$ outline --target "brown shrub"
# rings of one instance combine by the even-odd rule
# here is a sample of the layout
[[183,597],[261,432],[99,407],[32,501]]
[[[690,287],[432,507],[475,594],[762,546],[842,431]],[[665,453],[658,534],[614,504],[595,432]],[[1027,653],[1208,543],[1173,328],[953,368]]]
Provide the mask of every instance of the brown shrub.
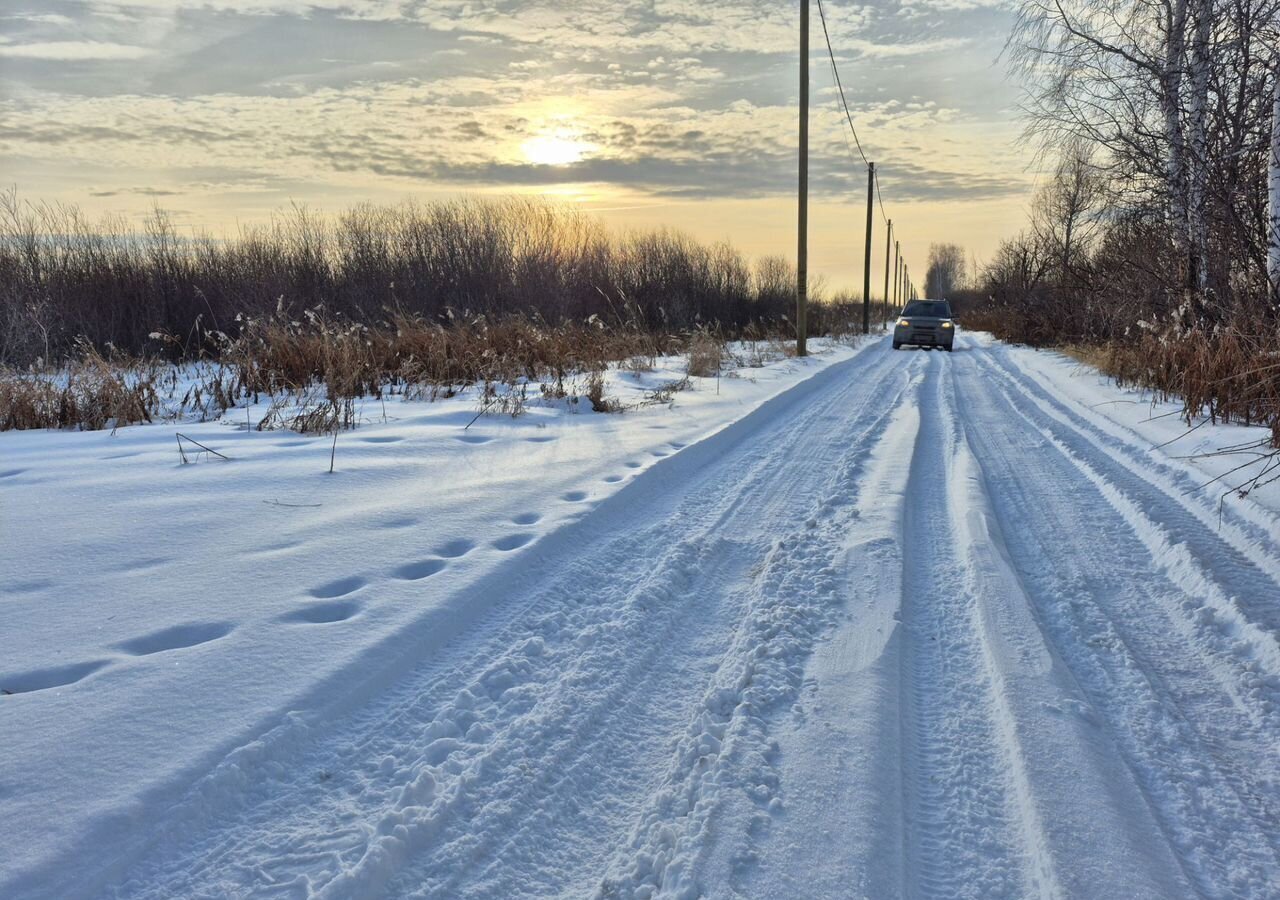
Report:
[[724,340],[704,330],[698,330],[689,338],[688,357],[686,370],[689,375],[697,377],[709,377],[719,374],[726,354]]

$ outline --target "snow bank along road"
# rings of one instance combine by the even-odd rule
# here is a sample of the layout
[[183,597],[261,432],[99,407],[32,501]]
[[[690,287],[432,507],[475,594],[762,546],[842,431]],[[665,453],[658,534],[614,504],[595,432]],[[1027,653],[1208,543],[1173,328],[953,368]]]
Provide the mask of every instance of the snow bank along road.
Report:
[[409,641],[354,663],[340,701],[291,715],[274,730],[214,762],[183,798],[120,822],[134,837],[101,854],[11,874],[4,896],[263,897],[1277,897],[1280,881],[1280,520],[1256,506],[1216,507],[1189,470],[1031,376],[1009,349],[964,338],[954,353],[894,352],[879,343],[805,381],[714,436],[661,461],[584,516],[542,536],[449,599],[469,617],[446,635],[427,617]]

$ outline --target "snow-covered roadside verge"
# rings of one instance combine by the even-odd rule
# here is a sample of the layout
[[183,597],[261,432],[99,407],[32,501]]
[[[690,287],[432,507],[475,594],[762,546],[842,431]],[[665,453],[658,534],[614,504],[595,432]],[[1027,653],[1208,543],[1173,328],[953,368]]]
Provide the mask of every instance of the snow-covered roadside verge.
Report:
[[[0,434],[0,691],[0,727],[6,764],[0,776],[0,819],[23,840],[11,843],[0,865],[0,895],[43,896],[51,885],[84,892],[140,844],[200,777],[218,767],[222,787],[256,757],[271,757],[269,743],[301,739],[323,723],[306,714],[378,688],[401,657],[420,658],[485,611],[484,598],[466,588],[504,573],[519,580],[521,559],[662,459],[725,428],[791,387],[859,351],[846,345],[824,345],[819,356],[740,371],[738,378],[697,379],[670,404],[610,415],[532,404],[520,418],[485,416],[466,428],[477,412],[475,393],[433,403],[389,403],[365,405],[366,425],[338,437],[335,474],[329,476],[330,438],[245,430],[235,414],[218,423],[132,427],[110,432]],[[680,363],[643,375],[612,373],[612,393],[624,402],[671,381]],[[174,434],[178,431],[232,458],[180,465]]]
[[[1118,387],[1110,377],[1079,361],[1061,353],[1003,344],[999,351],[1056,396],[1072,401],[1090,420],[1113,429],[1118,426],[1130,435],[1129,439],[1156,452],[1161,459],[1195,474],[1207,493],[1217,497],[1224,494],[1226,502],[1240,505],[1230,489],[1245,483],[1262,471],[1264,463],[1251,461],[1257,459],[1243,453],[1222,454],[1223,449],[1252,446],[1266,440],[1270,431],[1263,427],[1213,423],[1197,417],[1189,427],[1183,418],[1179,401],[1157,402],[1147,390]],[[1273,512],[1280,512],[1280,479],[1250,491],[1248,499]],[[985,347],[999,344],[989,333],[968,333],[968,339]],[[1271,474],[1280,476],[1280,470],[1273,469]]]

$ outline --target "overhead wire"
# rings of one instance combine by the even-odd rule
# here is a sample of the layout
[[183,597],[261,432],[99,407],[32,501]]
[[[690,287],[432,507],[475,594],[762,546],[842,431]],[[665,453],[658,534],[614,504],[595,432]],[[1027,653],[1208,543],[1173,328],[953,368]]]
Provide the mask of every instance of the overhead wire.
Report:
[[832,69],[841,102],[857,148],[865,164],[870,165],[870,161],[863,150],[849,109],[838,70],[828,29],[822,0],[818,0],[817,4],[821,23]]
[[[856,129],[843,87],[827,23],[823,0],[817,0],[819,16],[841,107],[858,151],[863,163],[872,169],[876,198],[883,221],[888,225],[890,221],[886,211],[879,179],[879,170],[873,167],[863,148]],[[844,134],[844,140],[852,160],[852,150],[848,144],[848,136]]]
[[[835,56],[826,19],[824,6],[821,0],[817,0],[818,10],[831,67],[836,85],[841,106],[859,154],[866,165],[870,168],[871,164],[862,146],[847,101]],[[887,224],[888,219],[880,193],[877,172],[876,177],[876,187],[882,218]],[[846,145],[848,139],[846,135]]]

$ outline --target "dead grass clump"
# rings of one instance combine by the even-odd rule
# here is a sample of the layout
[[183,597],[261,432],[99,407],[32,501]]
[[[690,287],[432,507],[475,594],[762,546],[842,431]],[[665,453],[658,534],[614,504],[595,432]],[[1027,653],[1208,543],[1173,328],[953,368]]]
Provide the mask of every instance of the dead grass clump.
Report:
[[1188,422],[1201,415],[1213,422],[1231,422],[1244,425],[1264,425],[1270,429],[1272,445],[1280,448],[1280,335],[1249,334],[1231,326],[1208,332],[1197,330],[1159,334],[1147,333],[1135,342],[1113,341],[1094,346],[1069,348],[1069,353],[1114,378],[1119,384],[1150,390],[1158,400],[1181,399]]
[[693,334],[689,340],[686,371],[689,375],[697,377],[711,377],[719,374],[726,355],[724,340],[701,328]]
[[59,429],[71,428],[93,430],[151,421],[159,405],[156,370],[140,362],[123,360],[111,361],[87,347],[83,358],[76,364],[58,373],[50,374],[10,370],[0,371],[0,430]]
[[606,380],[603,371],[593,371],[588,376],[584,395],[594,411],[604,413],[622,412],[622,403],[616,398],[605,397]]
[[679,379],[667,382],[645,393],[645,403],[661,405],[668,405],[672,403],[676,393],[686,390],[692,386],[688,376]]
[[[526,382],[498,384],[486,381],[478,401],[479,411],[476,416],[487,414],[507,415],[514,419],[525,413],[528,402],[528,386]],[[547,393],[544,386],[544,398]]]

